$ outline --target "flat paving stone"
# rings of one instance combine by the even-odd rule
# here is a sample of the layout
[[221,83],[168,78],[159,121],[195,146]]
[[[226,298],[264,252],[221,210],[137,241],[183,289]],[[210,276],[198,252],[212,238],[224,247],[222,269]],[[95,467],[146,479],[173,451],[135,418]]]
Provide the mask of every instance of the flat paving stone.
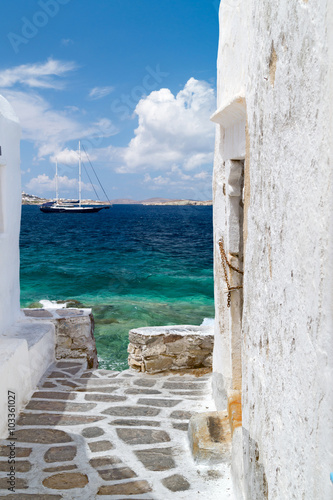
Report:
[[62,379],[67,377],[68,375],[66,373],[58,371],[56,371],[52,372],[52,373],[48,375],[48,379],[53,378],[58,378]]
[[78,373],[81,369],[80,365],[79,367],[67,368],[63,368],[63,370],[67,373],[73,374],[73,375]]
[[[24,493],[24,494],[20,493],[14,494],[16,493],[11,493],[10,496],[10,500],[14,499],[15,500],[59,500],[63,499],[63,497],[59,495],[45,494],[28,494]],[[6,496],[0,496],[0,500],[4,499],[8,500],[8,495],[4,495]]]
[[188,422],[180,422],[178,423],[173,423],[172,426],[174,429],[184,431],[188,431],[188,426],[189,426]]
[[170,414],[170,418],[175,419],[185,420],[189,420],[192,417],[193,413],[191,412],[180,410],[175,410]]
[[93,378],[97,379],[100,378],[96,375],[92,373],[86,373],[82,374],[80,378],[83,379],[89,379]]
[[154,399],[142,398],[138,400],[138,404],[157,407],[173,407],[177,405],[181,402],[181,400],[163,399]]
[[171,491],[173,492],[184,491],[188,490],[190,488],[190,484],[183,475],[176,474],[163,479],[162,480],[162,484]]
[[123,483],[112,485],[102,485],[98,491],[97,495],[138,495],[148,493],[152,491],[152,490],[148,482],[143,480],[135,481],[127,483]]
[[45,382],[42,387],[45,388],[56,388],[57,386],[57,385],[51,382]]
[[96,441],[88,443],[88,445],[91,451],[94,452],[98,452],[107,451],[111,449],[113,449],[113,444],[109,441],[104,440],[102,441]]
[[172,469],[176,466],[175,462],[173,458],[173,452],[172,448],[152,448],[154,449],[139,450],[134,453],[140,461],[148,470],[155,471],[160,471]]
[[92,387],[76,388],[77,392],[85,392],[104,393],[111,393],[120,388],[118,387],[117,387],[111,386],[113,387],[96,387],[90,388]]
[[69,380],[57,380],[58,383],[64,386],[67,386],[72,388],[75,389],[79,387],[78,384],[75,383]]
[[81,433],[83,437],[88,438],[93,438],[98,437],[104,434],[105,432],[104,430],[98,427],[92,427],[84,429],[83,429],[82,433]]
[[[32,451],[32,448],[15,447],[15,454],[16,458],[22,458],[29,457]],[[10,449],[10,447],[5,445],[1,445],[0,448],[0,457],[9,457]],[[10,442],[9,440],[8,443]]]
[[203,388],[201,384],[191,383],[171,382],[166,382],[163,384],[163,388],[168,389],[188,390],[198,390],[198,389],[202,390]]
[[59,462],[72,461],[75,457],[77,453],[77,449],[76,446],[63,446],[59,447],[55,447],[48,449],[44,455],[44,460],[46,463]]
[[206,393],[202,391],[175,391],[171,390],[168,392],[172,395],[176,396],[180,396],[185,399],[186,398],[190,396],[197,396],[201,400]]
[[105,379],[98,378],[94,379],[74,379],[75,383],[79,382],[80,384],[84,384],[85,387],[92,387],[96,388],[104,386],[107,386],[119,383],[117,379],[111,379],[107,378]]
[[[22,473],[30,471],[32,466],[29,461],[20,461],[15,459],[15,472],[22,472]],[[6,472],[10,472],[10,467],[14,465],[11,464],[7,462],[9,461],[0,461],[0,471]]]
[[134,385],[142,387],[152,387],[156,384],[156,380],[151,380],[144,378],[140,379],[138,379],[133,382]]
[[71,412],[84,412],[89,411],[95,408],[97,404],[89,403],[78,403],[55,401],[41,401],[31,400],[26,407],[26,409],[31,410],[47,411],[58,412],[70,411]]
[[[26,479],[15,477],[15,489],[17,490],[24,489],[28,489],[28,483]],[[8,491],[8,487],[10,487],[10,485],[7,481],[7,478],[0,478],[0,490],[4,490]],[[11,492],[7,497],[8,499],[8,496],[11,496]]]
[[78,468],[75,464],[70,464],[72,465],[65,465],[53,467],[44,468],[43,471],[46,472],[52,473],[53,472],[57,472],[74,470]]
[[63,490],[64,489],[84,488],[88,483],[88,479],[87,475],[78,472],[70,473],[64,473],[56,474],[52,476],[48,477],[43,480],[43,485],[47,487],[47,488]]
[[75,393],[71,392],[57,391],[59,392],[53,391],[36,391],[32,396],[32,398],[58,400],[56,399],[65,400],[73,400],[75,399],[77,395]]
[[117,428],[116,430],[118,437],[126,443],[131,445],[144,444],[153,444],[170,441],[170,437],[165,431],[159,430],[148,429],[126,428]]
[[143,417],[150,416],[157,416],[160,412],[160,410],[156,408],[152,408],[143,406],[114,406],[116,407],[111,407],[100,413],[115,416],[123,416],[127,417],[134,416],[138,417],[143,416]]
[[34,413],[22,413],[18,420],[17,424],[22,426],[26,425],[31,426],[61,426],[74,425],[89,424],[97,422],[104,419],[106,417],[98,416],[72,415],[70,414]]
[[110,466],[118,464],[123,462],[117,457],[115,456],[106,456],[108,457],[104,457],[92,458],[89,462],[92,467],[96,469],[103,467]]
[[117,402],[126,401],[128,397],[115,395],[99,394],[87,394],[85,395],[85,399],[86,401],[105,402]]
[[98,474],[102,477],[103,480],[107,481],[111,481],[129,479],[136,477],[137,477],[137,475],[133,470],[128,467],[116,467],[118,468],[114,468],[105,470],[98,470]]
[[134,427],[145,426],[154,427],[158,427],[160,426],[160,422],[153,420],[132,420],[122,419],[118,419],[108,423],[111,425],[117,426],[115,425]]
[[125,389],[125,394],[129,394],[134,395],[138,394],[155,395],[161,394],[162,392],[158,390],[154,389],[149,389],[141,388],[143,389],[137,388],[130,388],[126,390]]
[[[192,375],[187,372],[187,374],[181,375],[173,375],[167,378],[166,381],[171,382],[192,382],[204,384],[211,378],[211,370],[209,374],[204,374],[200,373],[202,369],[195,369],[193,374]],[[199,371],[199,376],[197,376],[198,374]]]
[[63,443],[71,442],[72,438],[68,434],[63,431],[55,429],[25,429],[21,430],[17,430],[15,433],[15,437],[17,438],[17,442],[34,443],[44,444]]

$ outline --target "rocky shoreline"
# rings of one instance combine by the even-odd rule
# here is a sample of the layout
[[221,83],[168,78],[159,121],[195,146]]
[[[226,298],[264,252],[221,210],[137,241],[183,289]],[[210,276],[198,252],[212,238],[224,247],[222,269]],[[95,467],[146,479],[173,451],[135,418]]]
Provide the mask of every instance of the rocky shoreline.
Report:
[[[133,204],[143,205],[166,206],[211,206],[213,202],[210,200],[204,201],[181,199],[182,200],[150,199],[140,201],[125,199],[117,199],[109,201],[113,205]],[[52,201],[51,199],[42,198],[37,196],[28,194],[23,192],[22,195],[22,205],[40,205],[44,203]],[[105,204],[110,203],[104,201],[86,200],[82,200],[82,204]]]

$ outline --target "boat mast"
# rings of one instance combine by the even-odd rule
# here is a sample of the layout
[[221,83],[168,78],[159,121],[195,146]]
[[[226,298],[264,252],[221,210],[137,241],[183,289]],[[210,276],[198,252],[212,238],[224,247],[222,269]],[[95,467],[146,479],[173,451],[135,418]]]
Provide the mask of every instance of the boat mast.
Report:
[[58,203],[59,198],[58,193],[58,170],[57,157],[56,159],[56,173],[55,177],[56,191],[56,202]]
[[80,140],[79,143],[79,206],[81,206],[81,153]]

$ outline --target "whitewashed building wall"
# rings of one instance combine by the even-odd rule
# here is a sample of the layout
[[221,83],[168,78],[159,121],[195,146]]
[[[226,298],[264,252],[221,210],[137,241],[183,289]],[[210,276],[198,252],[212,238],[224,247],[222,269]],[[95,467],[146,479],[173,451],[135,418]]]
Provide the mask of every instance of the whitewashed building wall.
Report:
[[19,297],[20,293],[19,280],[19,239],[21,208],[21,185],[20,162],[20,140],[21,132],[18,120],[11,106],[4,98],[0,95],[0,145],[1,149],[0,162],[0,277],[0,335],[17,320],[20,314],[20,306]]
[[[212,118],[217,124],[217,132],[214,176],[215,289],[216,309],[214,364],[214,392],[218,409],[225,408],[231,395],[238,393],[242,401],[242,425],[233,431],[233,473],[238,499],[297,499],[308,500],[332,498],[333,486],[329,478],[333,469],[333,181],[333,3],[328,0],[282,0],[275,2],[268,0],[222,0],[220,10],[220,39],[218,63],[218,98],[217,111]],[[230,262],[244,269],[243,290],[232,292],[231,307],[227,308],[226,289],[218,242],[222,237]],[[241,276],[231,270],[234,285],[242,282]]]

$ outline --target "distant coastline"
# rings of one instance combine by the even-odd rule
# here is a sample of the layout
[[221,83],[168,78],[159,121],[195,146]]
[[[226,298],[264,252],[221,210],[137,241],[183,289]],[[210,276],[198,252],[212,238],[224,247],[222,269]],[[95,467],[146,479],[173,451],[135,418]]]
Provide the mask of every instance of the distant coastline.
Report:
[[[212,200],[203,201],[183,199],[176,199],[154,198],[143,200],[138,201],[130,199],[118,199],[110,200],[112,205],[124,204],[155,205],[164,205],[162,206],[170,205],[183,206],[187,205],[202,206],[212,206]],[[39,205],[51,201],[50,199],[43,198],[33,195],[22,192],[22,205]],[[104,204],[109,202],[100,201],[88,200],[82,200],[82,204]]]

